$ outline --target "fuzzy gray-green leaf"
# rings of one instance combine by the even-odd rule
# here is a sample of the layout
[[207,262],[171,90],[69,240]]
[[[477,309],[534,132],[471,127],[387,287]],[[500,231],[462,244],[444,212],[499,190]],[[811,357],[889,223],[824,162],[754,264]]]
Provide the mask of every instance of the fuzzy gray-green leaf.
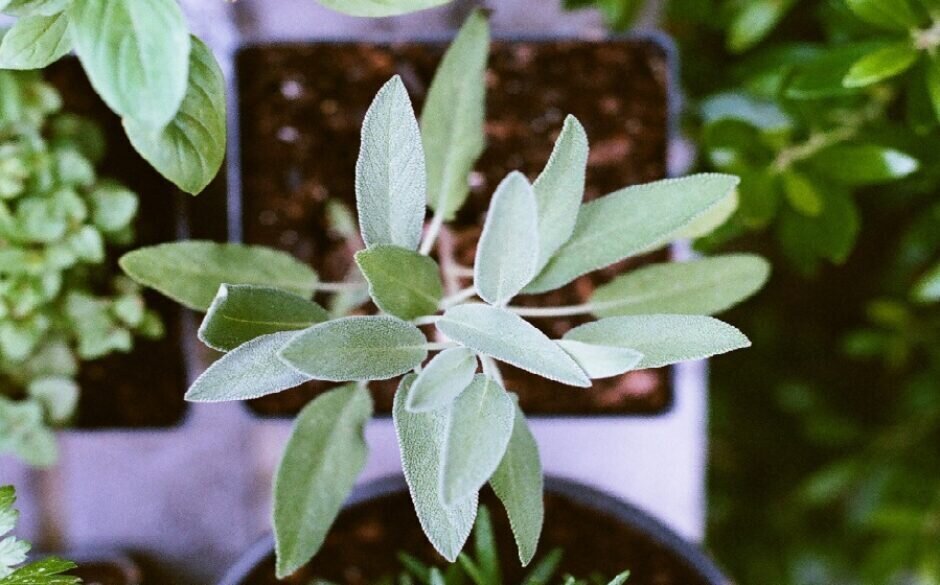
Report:
[[392,244],[411,250],[416,249],[420,240],[426,205],[426,175],[424,155],[419,128],[407,91],[400,78],[396,75],[380,89],[370,107],[363,122],[359,157],[357,161],[355,188],[360,228],[365,245]]
[[403,471],[422,528],[435,549],[450,562],[455,562],[472,529],[477,510],[478,497],[476,493],[450,507],[445,507],[441,501],[439,489],[441,465],[446,431],[452,408],[420,413],[409,412],[405,406],[408,400],[408,394],[417,376],[407,375],[402,381],[394,397],[393,412],[394,423],[400,447]]
[[434,260],[411,250],[395,246],[379,244],[356,253],[355,258],[358,265],[369,284],[370,295],[378,307],[385,312],[407,320],[436,313],[442,294],[442,287],[438,265]]
[[587,387],[591,385],[588,377],[572,358],[539,330],[515,314],[507,310],[482,304],[465,304],[449,309],[435,325],[446,336],[476,351],[544,377],[574,386]]
[[298,371],[315,379],[333,381],[370,380],[388,379],[410,371],[427,358],[426,337],[418,328],[397,318],[388,316],[352,316],[321,323],[299,333],[284,347],[280,354],[283,360]]
[[36,69],[45,67],[66,54],[72,48],[71,39],[68,33],[68,20],[64,12],[49,16],[38,15],[22,17],[4,34],[0,46],[0,69]]
[[126,274],[142,285],[153,288],[189,308],[200,311],[207,310],[222,284],[257,284],[277,288],[308,297],[313,295],[317,282],[317,275],[311,268],[286,253],[265,247],[203,241],[185,241],[140,248],[122,256],[119,263]]
[[229,351],[259,336],[282,331],[300,330],[329,319],[329,315],[324,308],[306,298],[274,288],[252,285],[233,285],[223,284],[208,310],[198,331],[199,338],[208,346],[220,351]]
[[422,369],[409,393],[406,408],[411,412],[424,412],[438,409],[448,405],[472,383],[477,367],[476,353],[466,348],[459,347],[444,350],[437,355]]
[[311,379],[298,372],[280,360],[277,353],[298,333],[290,331],[286,331],[260,336],[239,346],[226,354],[216,361],[192,384],[186,395],[186,400],[193,402],[216,402],[252,399],[292,388]]
[[453,404],[447,427],[440,481],[440,495],[445,506],[452,505],[476,494],[492,475],[501,462],[512,433],[515,406],[509,394],[494,380],[483,375],[476,375],[471,383],[460,395]]
[[643,360],[638,364],[637,368],[655,368],[684,361],[701,359],[749,346],[750,342],[738,329],[712,317],[693,315],[643,315],[638,316],[610,317],[576,327],[564,335],[564,339],[586,343],[634,349],[644,355]]
[[497,188],[492,198],[477,248],[474,266],[474,282],[479,296],[491,304],[503,305],[520,292],[536,273],[539,251],[538,210],[533,189],[523,174],[514,171],[506,177]]
[[466,199],[469,192],[468,176],[484,148],[485,89],[485,73],[490,41],[489,25],[483,11],[474,11],[468,18],[442,59],[429,89],[421,117],[421,132],[426,154],[428,181],[428,204],[435,210],[440,209],[446,219],[451,219]]
[[520,560],[524,566],[528,565],[534,557],[540,537],[544,520],[543,475],[538,446],[521,410],[518,406],[514,405],[515,418],[511,438],[502,460],[490,480],[490,485],[506,509],[517,546]]
[[738,178],[729,175],[715,174],[701,174],[677,179],[669,179],[623,189],[582,205],[577,220],[573,235],[523,292],[536,293],[549,291],[564,285],[579,276],[641,252],[666,244],[675,234],[717,205],[737,186]]
[[632,271],[596,289],[590,301],[594,314],[603,317],[648,314],[689,314],[710,315],[723,311],[748,298],[761,288],[769,277],[770,267],[765,260],[755,255],[743,254],[733,254],[680,263],[655,264]]
[[637,368],[644,355],[634,349],[587,343],[566,339],[556,341],[578,364],[587,374],[592,379],[606,378],[619,375]]
[[278,578],[283,578],[297,570],[318,551],[365,463],[367,454],[364,428],[372,413],[372,400],[366,388],[350,384],[323,394],[306,406],[298,416],[275,477],[273,521],[277,556],[276,571]]
[[201,192],[217,174],[224,158],[226,142],[226,108],[225,83],[222,72],[209,49],[199,39],[192,37],[187,90],[180,107],[171,121],[159,131],[155,131],[147,125],[130,118],[123,119],[125,130],[133,146],[155,169],[185,192],[195,194]]
[[589,151],[587,136],[580,122],[573,116],[569,115],[557,140],[547,165],[533,185],[538,208],[539,257],[538,269],[544,267],[552,256],[572,235],[584,193],[586,168]]
[[107,0],[82,0],[71,2],[67,10],[71,36],[83,67],[96,91],[113,111],[124,117],[129,117],[157,131],[171,121],[178,110],[186,92],[191,42],[184,16],[176,0],[136,0],[132,2]]
[[318,0],[319,3],[333,10],[354,16],[363,17],[381,17],[394,16],[432,8],[449,2],[452,0]]

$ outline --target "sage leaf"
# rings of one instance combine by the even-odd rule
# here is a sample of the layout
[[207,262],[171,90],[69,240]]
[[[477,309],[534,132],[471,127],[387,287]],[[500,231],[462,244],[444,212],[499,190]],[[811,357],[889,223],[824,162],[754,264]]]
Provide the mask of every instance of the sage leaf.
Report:
[[452,0],[318,0],[319,3],[333,10],[354,16],[363,17],[381,17],[394,16],[423,10],[446,4]]
[[390,244],[413,250],[417,248],[421,235],[426,203],[426,172],[421,137],[409,97],[400,77],[396,75],[381,88],[367,112],[362,128],[361,148],[357,162],[355,188],[360,228],[365,245]]
[[278,579],[290,575],[312,558],[322,545],[326,535],[351,490],[366,461],[367,453],[364,430],[373,410],[372,400],[367,388],[349,384],[320,396],[306,406],[298,415],[275,477],[273,523],[276,547],[276,571]]
[[435,325],[439,331],[448,337],[478,352],[544,377],[574,386],[590,387],[590,380],[573,359],[542,332],[520,317],[506,309],[473,303],[460,305],[447,310]]
[[63,12],[69,4],[70,0],[4,0],[0,2],[2,13],[17,17],[25,17],[37,15],[50,16]]
[[721,312],[750,297],[764,285],[770,273],[770,266],[765,260],[755,255],[743,254],[734,254],[678,263],[668,263],[646,266],[627,273],[596,289],[590,301],[592,313],[600,317],[664,313],[709,315]]
[[477,248],[474,266],[474,282],[478,295],[491,304],[503,305],[522,290],[535,274],[539,255],[538,210],[533,190],[525,176],[518,172],[513,172],[506,177],[497,188],[492,198]]
[[186,393],[186,400],[193,402],[216,402],[252,399],[292,388],[311,379],[301,374],[280,360],[277,353],[298,333],[290,331],[285,331],[261,336],[251,340],[227,353],[211,365],[199,376]]
[[186,92],[191,42],[184,17],[176,0],[136,0],[132,2],[115,2],[111,0],[82,0],[71,2],[67,10],[72,38],[79,58],[94,88],[111,109],[123,117],[131,118],[156,132],[171,121],[180,107]]
[[586,168],[589,150],[587,135],[579,121],[574,116],[568,115],[546,166],[533,185],[538,211],[538,237],[539,247],[538,270],[544,267],[553,254],[570,238],[574,230],[578,212],[584,193]]
[[643,358],[643,354],[633,349],[596,344],[585,343],[572,340],[563,339],[556,342],[563,349],[575,360],[591,379],[606,378],[619,375],[635,369]]
[[447,349],[441,352],[428,363],[417,377],[408,395],[406,406],[409,412],[425,412],[442,408],[451,404],[456,397],[468,387],[473,380],[477,369],[477,355],[469,349],[460,347]]
[[154,131],[148,124],[139,122],[134,117],[125,117],[122,123],[133,146],[158,172],[187,193],[196,194],[202,191],[218,173],[225,155],[226,137],[226,118],[225,85],[223,75],[210,50],[198,39],[192,36],[192,48],[189,58],[188,84],[184,98],[174,117],[162,130]]
[[726,223],[738,208],[740,202],[739,191],[735,189],[707,211],[678,231],[673,235],[674,239],[697,239],[708,235]]
[[846,5],[858,18],[876,27],[894,31],[905,32],[918,27],[920,23],[908,0],[846,0]]
[[0,68],[18,70],[43,68],[62,57],[70,50],[72,45],[68,30],[68,20],[65,14],[61,12],[50,16],[39,15],[22,17],[4,34],[0,46]]
[[451,506],[477,493],[485,485],[501,462],[512,433],[515,409],[513,400],[497,381],[483,375],[476,375],[471,383],[455,400],[447,425],[440,477],[440,495],[445,506]]
[[371,380],[389,379],[407,372],[419,365],[427,357],[426,338],[418,328],[397,318],[386,316],[352,316],[321,323],[299,333],[282,349],[280,356],[285,362],[300,372],[315,379],[332,381]]
[[414,251],[396,246],[379,244],[356,253],[355,260],[369,284],[369,294],[375,303],[381,310],[406,320],[436,313],[443,293],[439,269],[437,263],[432,259]]
[[918,160],[903,152],[894,149],[873,144],[846,144],[834,146],[821,150],[810,159],[812,166],[820,173],[840,183],[847,185],[864,185],[888,182],[905,177],[917,171],[920,166]]
[[393,405],[393,419],[400,448],[403,471],[422,529],[436,550],[450,562],[455,562],[471,531],[477,511],[478,495],[474,493],[462,501],[448,507],[441,502],[439,487],[441,467],[448,420],[451,414],[451,408],[412,414],[407,410],[408,394],[417,376],[412,374],[404,377],[395,395]]
[[576,327],[564,335],[563,339],[593,344],[634,349],[644,356],[636,368],[656,368],[684,361],[701,359],[749,346],[750,342],[737,328],[711,317],[695,315],[643,315],[638,316],[610,317]]
[[555,289],[584,274],[636,254],[666,243],[679,231],[720,203],[738,184],[737,177],[720,174],[699,174],[677,179],[668,179],[633,187],[626,188],[582,205],[577,220],[573,235],[526,288],[524,292],[539,293]]
[[844,86],[853,88],[867,86],[900,74],[910,68],[918,60],[919,52],[908,39],[900,42],[893,43],[866,55],[853,64],[843,80]]
[[464,202],[469,192],[468,176],[484,148],[485,95],[486,89],[485,74],[490,42],[490,33],[486,15],[481,11],[477,10],[471,13],[443,57],[428,91],[421,117],[421,133],[426,155],[428,183],[428,205],[450,220]]
[[282,331],[294,331],[306,328],[329,319],[329,315],[323,307],[308,299],[279,289],[253,285],[235,285],[223,284],[207,311],[198,332],[199,339],[208,346],[219,351],[229,351],[257,337]]
[[544,496],[543,475],[538,446],[521,410],[516,403],[514,407],[514,420],[512,434],[506,451],[498,467],[490,480],[491,487],[506,509],[522,565],[527,566],[532,560],[536,552],[544,521]]
[[140,284],[153,288],[189,308],[200,311],[207,310],[222,284],[256,284],[277,288],[307,297],[311,297],[317,285],[317,275],[311,268],[286,253],[265,247],[203,241],[184,241],[141,248],[125,254],[118,261],[125,273]]

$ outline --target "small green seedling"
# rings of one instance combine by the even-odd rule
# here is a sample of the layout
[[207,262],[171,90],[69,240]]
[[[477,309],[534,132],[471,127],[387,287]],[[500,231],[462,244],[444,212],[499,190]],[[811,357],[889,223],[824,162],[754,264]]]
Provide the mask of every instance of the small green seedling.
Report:
[[104,154],[104,142],[100,129],[89,120],[60,112],[60,95],[35,73],[0,71],[0,89],[4,98],[0,108],[0,451],[10,451],[34,465],[50,465],[56,458],[56,446],[50,427],[68,422],[74,412],[79,390],[75,379],[80,361],[96,359],[116,351],[130,351],[135,333],[151,338],[162,334],[162,326],[156,314],[146,308],[138,286],[128,278],[111,274],[106,265],[108,244],[126,245],[133,241],[132,223],[138,208],[138,196],[117,183],[97,177],[95,166]]
[[[707,231],[726,218],[738,179],[729,175],[707,174],[629,187],[583,204],[588,145],[582,125],[571,116],[565,122],[550,160],[533,184],[520,172],[510,173],[494,192],[472,267],[460,265],[436,244],[451,236],[446,224],[468,196],[467,177],[483,148],[484,81],[489,36],[486,18],[475,12],[450,47],[431,86],[419,125],[402,81],[393,77],[378,93],[365,119],[355,181],[359,230],[365,247],[355,255],[361,277],[346,283],[320,283],[311,268],[278,251],[245,245],[184,242],[142,249],[123,256],[121,265],[132,278],[206,314],[199,335],[204,344],[227,353],[198,378],[186,396],[194,401],[242,400],[279,392],[313,379],[346,383],[312,401],[299,415],[276,477],[274,511],[278,576],[288,575],[309,560],[318,549],[365,462],[367,451],[362,429],[374,410],[367,382],[402,377],[392,408],[404,472],[421,525],[436,549],[448,560],[456,560],[475,522],[478,491],[488,482],[506,507],[524,565],[533,559],[543,523],[542,472],[537,446],[514,395],[504,386],[498,363],[506,363],[587,392],[594,379],[711,356],[750,345],[741,331],[710,316],[749,296],[763,284],[769,269],[761,258],[739,255],[642,268],[600,287],[588,303],[576,306],[531,308],[512,304],[517,295],[544,293],[625,258],[664,247],[675,238]],[[366,289],[380,314],[335,317],[310,299],[315,292],[350,289]],[[576,315],[601,317],[552,340],[529,321]],[[434,212],[425,226],[427,206]]]
[[18,517],[18,512],[14,507],[16,496],[14,486],[0,486],[0,585],[75,585],[82,582],[78,577],[70,576],[63,574],[77,567],[72,562],[53,557],[48,557],[38,561],[26,563],[27,557],[31,547],[29,543],[9,534],[15,527]]

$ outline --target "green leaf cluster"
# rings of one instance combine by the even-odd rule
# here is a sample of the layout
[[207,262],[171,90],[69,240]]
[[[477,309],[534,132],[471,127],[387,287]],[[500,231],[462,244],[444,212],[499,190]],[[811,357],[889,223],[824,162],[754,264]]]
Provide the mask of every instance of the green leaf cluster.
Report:
[[13,486],[8,485],[0,487],[0,585],[76,585],[82,582],[79,578],[65,574],[76,567],[74,563],[54,557],[50,557],[27,563],[27,556],[31,547],[29,543],[9,534],[15,527],[18,517],[18,511],[13,507],[16,500],[16,494]]
[[186,192],[197,194],[205,188],[219,170],[225,153],[225,89],[221,71],[207,47],[190,34],[182,12],[176,0],[143,0],[116,3],[106,0],[14,1],[0,3],[0,11],[17,19],[0,41],[0,70],[29,70],[42,69],[74,50],[95,90],[113,111],[121,117],[132,145],[156,170]]
[[0,450],[13,452],[31,463],[44,466],[55,460],[55,445],[49,426],[69,422],[80,391],[74,379],[80,362],[131,349],[134,335],[158,337],[163,329],[157,314],[146,308],[138,286],[128,278],[110,274],[106,267],[108,245],[127,245],[133,241],[133,223],[138,207],[137,195],[112,180],[98,177],[96,169],[105,149],[100,129],[89,120],[60,112],[60,96],[33,72],[0,71],[3,100],[0,121],[0,422]]
[[[313,271],[283,253],[259,247],[184,241],[125,254],[120,264],[131,277],[195,309],[207,311],[199,332],[204,343],[227,353],[198,378],[187,395],[188,400],[213,401],[245,399],[281,391],[310,379],[346,383],[311,402],[300,416],[277,473],[274,522],[280,576],[291,574],[315,554],[365,459],[362,429],[373,408],[365,383],[402,377],[392,408],[404,472],[421,525],[432,544],[447,560],[456,560],[473,527],[479,492],[489,482],[508,511],[523,565],[533,560],[543,522],[541,465],[536,442],[499,370],[502,362],[573,387],[590,388],[592,379],[712,356],[750,345],[736,328],[709,316],[752,295],[767,278],[767,263],[754,256],[728,256],[685,265],[658,265],[597,290],[601,298],[580,306],[528,308],[511,304],[517,296],[555,290],[590,272],[665,246],[689,232],[714,228],[732,203],[737,178],[723,174],[703,174],[626,188],[585,203],[583,199],[589,148],[585,130],[573,116],[566,120],[545,168],[533,182],[520,172],[511,172],[493,193],[472,267],[460,267],[436,241],[465,199],[467,176],[479,155],[484,133],[475,92],[482,92],[490,32],[482,12],[473,13],[449,49],[431,85],[421,123],[417,119],[403,81],[396,75],[380,89],[365,117],[355,179],[358,226],[365,248],[355,255],[360,274],[344,283],[319,283]],[[379,314],[331,315],[313,300],[314,293],[365,287]],[[553,340],[531,322],[535,319],[594,314],[602,317]]]

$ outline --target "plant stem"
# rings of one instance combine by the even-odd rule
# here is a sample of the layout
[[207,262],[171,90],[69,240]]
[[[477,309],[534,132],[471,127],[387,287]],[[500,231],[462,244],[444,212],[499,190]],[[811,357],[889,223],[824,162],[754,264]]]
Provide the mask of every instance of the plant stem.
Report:
[[475,286],[471,286],[461,290],[442,299],[439,304],[440,310],[445,310],[453,306],[461,303],[477,295],[477,292]]
[[454,255],[454,241],[453,234],[445,226],[439,229],[438,257],[441,269],[445,295],[449,296],[455,294],[460,291],[460,283],[454,269],[457,265]]
[[532,307],[510,306],[505,308],[522,317],[545,318],[552,318],[574,316],[588,314],[598,307],[590,302],[578,305],[573,305],[554,307]]
[[365,287],[367,283],[361,282],[319,282],[316,287],[317,291],[332,293],[347,292],[359,290]]
[[487,376],[497,381],[500,385],[505,387],[504,380],[500,369],[497,363],[491,357],[481,354],[477,354],[482,364],[483,373]]
[[430,224],[419,249],[419,253],[423,255],[428,255],[434,246],[442,227],[444,223],[444,219],[443,208],[439,208],[435,213]]
[[453,348],[460,347],[459,343],[453,342],[429,342],[425,344],[425,348],[429,351],[438,351]]
[[434,323],[438,321],[441,317],[440,315],[430,315],[416,318],[411,321],[414,325],[418,326],[429,325]]

